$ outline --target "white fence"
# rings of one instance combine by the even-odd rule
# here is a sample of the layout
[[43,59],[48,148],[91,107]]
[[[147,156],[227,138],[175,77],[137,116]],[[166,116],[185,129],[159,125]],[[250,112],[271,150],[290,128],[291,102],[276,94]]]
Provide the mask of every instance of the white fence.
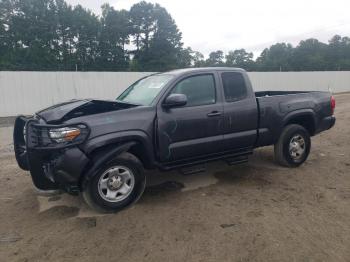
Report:
[[253,87],[255,91],[262,91],[267,90],[278,91],[282,90],[295,91],[326,91],[330,90],[335,93],[350,92],[350,71],[328,71],[326,72],[252,72],[248,73],[252,82]]
[[[134,72],[0,72],[0,117],[11,116],[22,114],[31,114],[40,109],[56,103],[69,100],[75,98],[90,98],[113,99],[128,86],[138,79],[150,73]],[[343,71],[341,72],[253,72],[249,73],[255,91],[270,90],[317,90],[326,91],[329,89],[336,93],[350,91],[350,71]]]

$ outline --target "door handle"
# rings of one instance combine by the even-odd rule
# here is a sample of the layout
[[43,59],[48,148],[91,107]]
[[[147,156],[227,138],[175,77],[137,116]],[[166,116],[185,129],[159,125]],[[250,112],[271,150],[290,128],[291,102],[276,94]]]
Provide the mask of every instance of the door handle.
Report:
[[221,112],[219,111],[213,111],[207,114],[208,117],[220,116],[221,114]]

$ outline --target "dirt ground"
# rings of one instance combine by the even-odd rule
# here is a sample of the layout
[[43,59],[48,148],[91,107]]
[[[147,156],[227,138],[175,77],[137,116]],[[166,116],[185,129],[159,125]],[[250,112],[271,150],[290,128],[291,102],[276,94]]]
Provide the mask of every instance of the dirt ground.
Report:
[[269,147],[257,150],[246,165],[228,166],[222,161],[209,164],[205,173],[185,177],[174,173],[152,174],[149,184],[144,195],[136,205],[119,213],[111,215],[100,215],[89,209],[80,198],[63,194],[49,197],[39,196],[33,188],[29,175],[17,167],[12,151],[11,138],[12,127],[0,126],[0,261],[7,261],[350,261],[350,94],[337,95],[336,117],[338,122],[334,128],[313,138],[311,153],[306,163],[297,169],[282,168],[273,162],[273,149]]

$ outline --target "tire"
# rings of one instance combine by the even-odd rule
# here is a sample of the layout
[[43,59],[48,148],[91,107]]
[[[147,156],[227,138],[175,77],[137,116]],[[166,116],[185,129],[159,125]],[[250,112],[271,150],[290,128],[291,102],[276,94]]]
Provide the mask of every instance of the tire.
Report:
[[96,172],[92,178],[86,181],[86,185],[83,191],[83,198],[88,205],[99,212],[108,213],[117,212],[135,203],[141,196],[145,188],[146,183],[146,179],[142,164],[134,155],[125,152],[118,156],[114,159],[102,165],[100,169]]
[[274,147],[275,159],[280,165],[288,167],[297,167],[304,163],[308,156],[310,151],[311,146],[311,142],[310,135],[306,129],[300,125],[294,124],[290,124],[285,127],[282,132],[277,142]]

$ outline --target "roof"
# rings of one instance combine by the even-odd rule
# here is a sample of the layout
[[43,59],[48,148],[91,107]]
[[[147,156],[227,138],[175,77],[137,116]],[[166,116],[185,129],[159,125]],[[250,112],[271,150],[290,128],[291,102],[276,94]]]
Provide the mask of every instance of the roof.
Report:
[[244,72],[245,70],[240,68],[228,67],[201,67],[199,68],[192,68],[176,69],[171,71],[165,72],[163,73],[170,73],[175,75],[179,75],[187,73],[198,72],[217,71],[235,71]]

